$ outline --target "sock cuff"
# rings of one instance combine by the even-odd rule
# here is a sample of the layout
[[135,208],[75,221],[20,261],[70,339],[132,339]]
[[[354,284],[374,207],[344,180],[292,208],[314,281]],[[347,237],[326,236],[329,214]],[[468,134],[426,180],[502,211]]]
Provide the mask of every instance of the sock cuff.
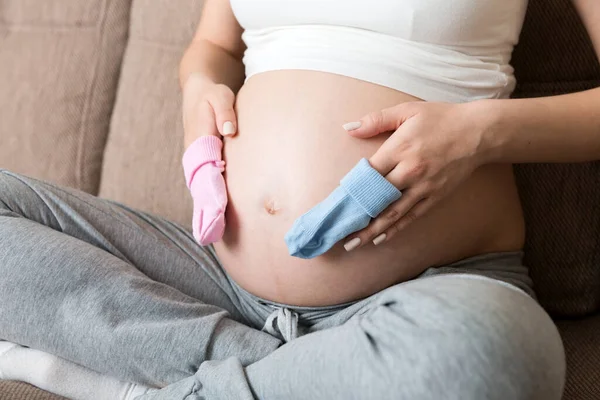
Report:
[[206,136],[202,136],[197,139],[188,147],[183,156],[182,161],[186,181],[186,185],[190,188],[195,173],[205,164],[222,160],[222,154],[223,142],[219,137],[211,135]]
[[339,183],[347,192],[365,211],[373,219],[390,205],[401,197],[402,193],[392,184],[376,170],[371,166],[367,159],[363,158],[358,163]]

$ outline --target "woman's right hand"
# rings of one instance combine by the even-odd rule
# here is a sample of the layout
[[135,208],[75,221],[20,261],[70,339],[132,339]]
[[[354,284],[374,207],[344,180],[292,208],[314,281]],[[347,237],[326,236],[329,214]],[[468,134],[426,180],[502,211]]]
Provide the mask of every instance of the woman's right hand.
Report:
[[193,199],[193,218],[192,222],[193,234],[199,244],[206,245],[219,241],[224,234],[225,224],[225,211],[227,204],[227,197],[226,184],[222,174],[225,164],[222,159],[222,144],[221,136],[234,135],[237,129],[236,117],[233,109],[235,98],[234,94],[227,86],[216,84],[201,76],[193,75],[187,79],[183,92],[183,109],[186,151],[182,159],[187,185]]
[[207,135],[220,136],[229,136],[234,135],[237,131],[237,118],[234,110],[235,96],[233,92],[228,86],[221,84],[216,84],[204,76],[197,74],[192,74],[187,79],[183,89],[183,117],[185,137],[185,147],[188,148],[198,137]]

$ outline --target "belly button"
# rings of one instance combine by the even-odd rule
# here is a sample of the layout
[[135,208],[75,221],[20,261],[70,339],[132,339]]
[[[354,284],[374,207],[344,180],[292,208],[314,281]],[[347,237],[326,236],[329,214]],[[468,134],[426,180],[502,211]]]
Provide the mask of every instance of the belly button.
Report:
[[266,200],[264,204],[264,208],[268,214],[273,215],[277,214],[279,210],[281,209],[277,207],[276,202],[272,199],[268,199],[270,200]]

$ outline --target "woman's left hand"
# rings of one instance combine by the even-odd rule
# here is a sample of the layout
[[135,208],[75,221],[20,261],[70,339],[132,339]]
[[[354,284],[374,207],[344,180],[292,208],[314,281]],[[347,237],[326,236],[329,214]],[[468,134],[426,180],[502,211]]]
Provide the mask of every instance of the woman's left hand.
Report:
[[368,227],[346,238],[346,243],[355,238],[360,238],[360,247],[372,241],[377,245],[389,240],[398,232],[419,218],[466,180],[476,168],[483,164],[483,149],[484,125],[472,103],[460,104],[440,103],[410,102],[369,114],[359,121],[343,125],[349,134],[357,138],[369,138],[384,132],[395,131],[369,160],[370,164],[393,184],[402,191],[402,197],[373,220]]

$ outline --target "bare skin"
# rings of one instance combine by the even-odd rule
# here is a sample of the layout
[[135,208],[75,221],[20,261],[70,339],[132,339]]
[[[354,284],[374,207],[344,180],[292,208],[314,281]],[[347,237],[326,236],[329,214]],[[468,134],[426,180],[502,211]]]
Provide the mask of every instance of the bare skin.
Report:
[[491,165],[481,168],[448,199],[385,245],[368,245],[349,253],[339,244],[323,256],[310,260],[299,259],[289,256],[283,237],[295,219],[324,198],[338,185],[340,179],[362,157],[370,157],[381,145],[388,135],[382,135],[369,140],[352,138],[340,127],[345,121],[353,120],[371,110],[413,100],[411,96],[383,87],[340,76],[310,71],[280,71],[257,75],[249,80],[237,96],[238,135],[225,138],[226,179],[230,199],[226,215],[227,225],[225,236],[215,247],[224,267],[237,283],[252,293],[267,299],[294,305],[313,306],[341,303],[367,296],[393,284],[412,278],[430,266],[444,264],[473,255],[495,251],[519,250],[522,246],[524,231],[520,206],[510,165]]
[[[341,303],[365,297],[396,283],[411,279],[427,268],[483,253],[521,249],[524,241],[524,222],[510,162],[545,162],[582,161],[600,159],[599,115],[593,104],[599,104],[600,90],[550,98],[526,100],[492,100],[473,103],[472,109],[479,119],[465,119],[465,135],[476,135],[481,144],[481,166],[465,178],[424,213],[395,231],[394,236],[377,246],[366,240],[357,250],[346,252],[340,243],[323,256],[310,260],[289,257],[283,238],[295,219],[327,196],[337,185],[340,179],[360,158],[373,156],[391,134],[385,133],[363,140],[342,130],[341,124],[357,120],[374,111],[418,100],[404,93],[339,75],[307,71],[276,71],[256,75],[242,85],[243,75],[241,31],[226,1],[207,0],[198,32],[181,63],[180,77],[184,93],[184,115],[187,145],[200,135],[222,135],[226,120],[235,123],[237,135],[225,137],[226,178],[229,195],[226,236],[215,247],[224,267],[240,286],[257,295],[273,301],[303,306],[317,306]],[[576,4],[597,47],[600,42],[599,5],[592,0],[575,0]],[[370,240],[382,231],[373,231],[359,234]]]

